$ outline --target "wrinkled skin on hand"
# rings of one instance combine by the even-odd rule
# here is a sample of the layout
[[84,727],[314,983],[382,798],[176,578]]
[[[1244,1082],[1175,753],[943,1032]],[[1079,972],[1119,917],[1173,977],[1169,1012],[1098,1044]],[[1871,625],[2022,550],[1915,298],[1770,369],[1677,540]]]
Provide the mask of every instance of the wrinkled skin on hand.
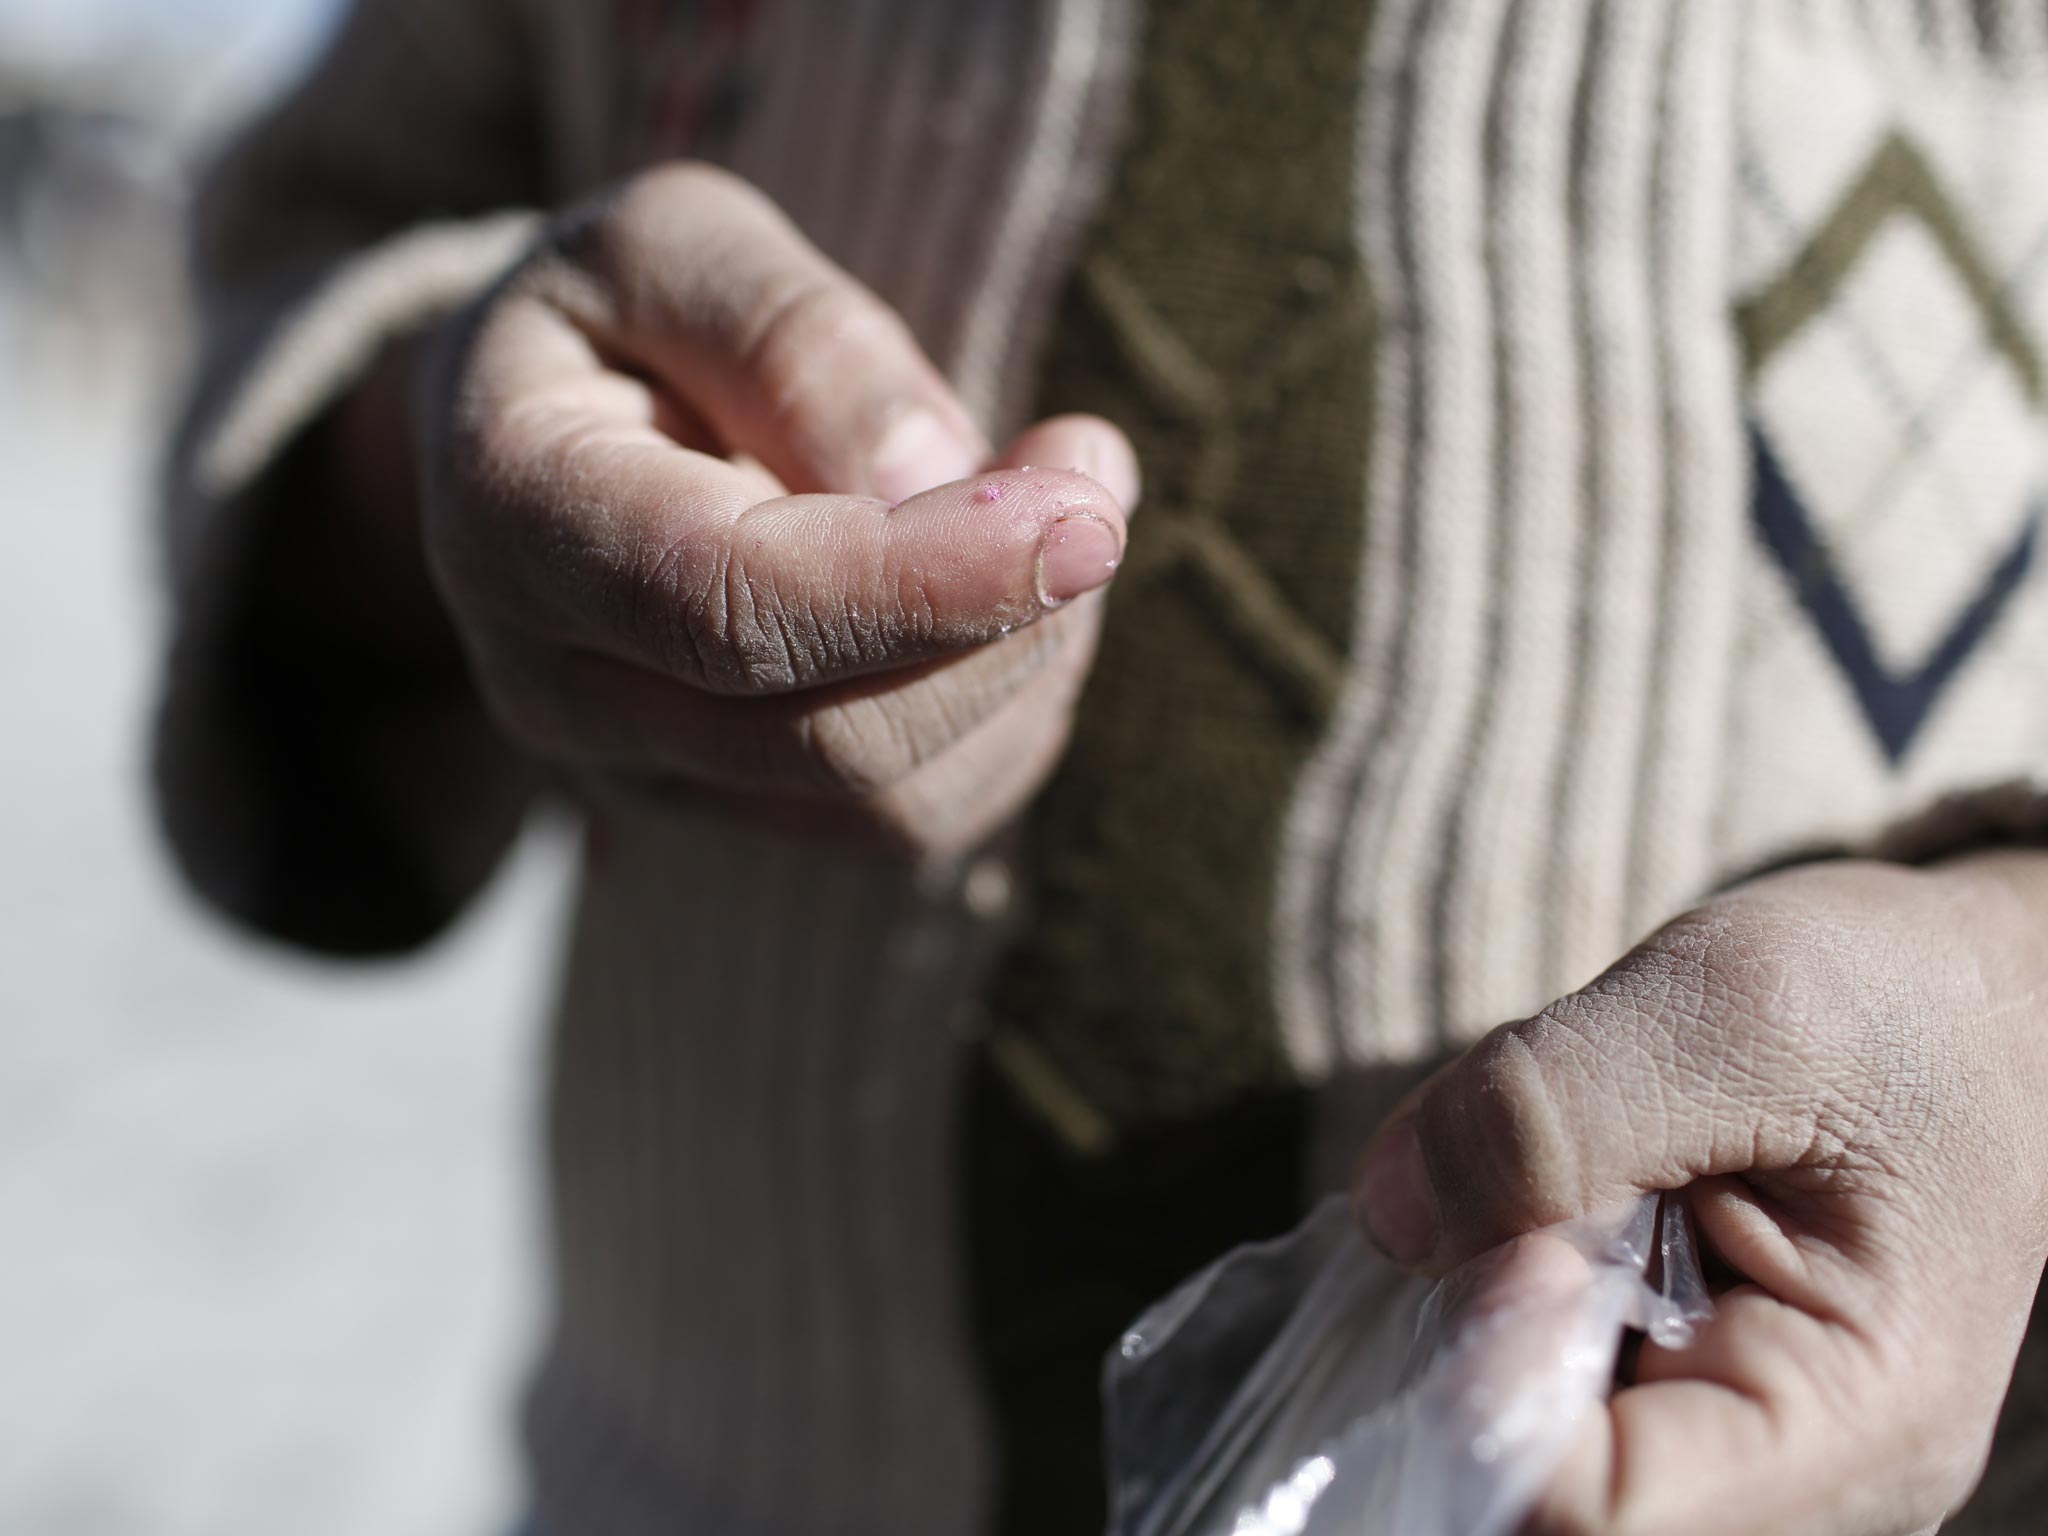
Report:
[[1846,862],[1773,875],[1723,895],[1665,928],[1583,990],[1492,1034],[1409,1096],[1368,1149],[1357,1192],[1362,1220],[1395,1259],[1434,1273],[1512,1236],[1644,1190],[1686,1188],[1706,1244],[1739,1279],[1695,1342],[1680,1352],[1645,1346],[1633,1378],[1584,1435],[1531,1526],[1532,1532],[1688,1536],[1901,1536],[1932,1529],[1964,1501],[1980,1475],[2048,1252],[2048,855],[2000,852],[1925,870]]
[[596,794],[718,805],[806,834],[848,837],[921,857],[963,851],[1014,814],[1055,764],[1096,642],[1102,592],[1123,552],[1138,477],[1129,444],[1105,421],[1075,416],[1044,422],[995,455],[899,318],[811,247],[761,195],[718,170],[681,164],[651,171],[560,223],[529,259],[443,340],[424,429],[427,554],[488,705],[510,736]]

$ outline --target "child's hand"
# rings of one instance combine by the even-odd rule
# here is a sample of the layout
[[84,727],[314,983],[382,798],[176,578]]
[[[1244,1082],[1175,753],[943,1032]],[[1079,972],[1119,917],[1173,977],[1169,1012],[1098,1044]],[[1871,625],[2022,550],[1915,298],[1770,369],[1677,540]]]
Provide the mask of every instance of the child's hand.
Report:
[[1644,1190],[1692,1187],[1692,1205],[1712,1248],[1744,1277],[1687,1350],[1643,1349],[1634,1385],[1618,1392],[1552,1490],[1537,1530],[1651,1536],[1904,1536],[1937,1523],[1965,1497],[1981,1472],[2048,1250],[2048,961],[2041,941],[2048,854],[1986,856],[1925,872],[1873,865],[1812,866],[1736,889],[1665,929],[1581,992],[1492,1035],[1415,1092],[1369,1151],[1358,1195],[1367,1223],[1396,1258],[1438,1270],[1510,1236]]
[[753,190],[714,169],[685,165],[644,174],[597,208],[569,221],[463,324],[429,427],[427,545],[434,570],[495,715],[519,742],[597,788],[724,802],[802,830],[863,835],[921,854],[958,851],[1020,809],[1056,761],[1095,644],[1100,597],[1122,553],[1138,475],[1128,443],[1107,422],[1073,416],[1038,425],[997,459],[896,316],[811,247]]

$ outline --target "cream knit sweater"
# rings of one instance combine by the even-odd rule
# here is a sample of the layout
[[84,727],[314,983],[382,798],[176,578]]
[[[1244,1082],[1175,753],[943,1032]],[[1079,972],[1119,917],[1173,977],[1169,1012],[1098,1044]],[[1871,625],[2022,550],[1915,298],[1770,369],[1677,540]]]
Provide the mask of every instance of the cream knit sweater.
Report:
[[[1211,506],[1164,474],[1139,536],[1175,552],[1116,602],[1150,616],[1190,579],[1309,723],[1299,765],[1273,789],[1256,921],[1228,940],[1255,970],[1273,1056],[1311,1106],[1301,1199],[1355,1146],[1384,1082],[1586,979],[1651,925],[1743,871],[1832,848],[1929,855],[1981,835],[2032,836],[2048,761],[2048,562],[2039,561],[2048,263],[2048,7],[2015,0],[921,0],[362,0],[319,71],[231,153],[201,211],[200,272],[212,335],[169,498],[179,618],[159,758],[168,826],[199,888],[242,919],[306,942],[363,951],[424,939],[479,883],[517,819],[528,780],[468,705],[329,697],[283,706],[242,611],[262,579],[263,530],[309,506],[292,448],[384,346],[475,297],[531,239],[534,217],[650,162],[685,153],[735,167],[896,307],[998,436],[1075,371],[1047,361],[1083,301],[1163,422],[1203,454],[1208,484],[1285,431],[1289,336],[1321,336],[1304,369],[1355,368],[1358,415],[1322,460],[1343,492],[1323,555],[1267,556],[1257,507]],[[1019,1523],[996,1457],[1016,1423],[989,1391],[969,1310],[956,1110],[994,966],[1066,897],[1067,864],[1034,862],[1032,828],[965,867],[911,872],[827,854],[704,818],[594,820],[557,1024],[551,1119],[557,1318],[527,1414],[536,1502],[555,1533],[961,1533]],[[1247,248],[1245,271],[1288,274],[1309,320],[1238,339],[1271,375],[1255,380],[1184,313],[1227,313],[1239,280],[1195,236],[1149,260],[1115,217],[1163,190],[1119,157],[1210,100],[1295,99],[1287,30],[1356,42],[1299,62],[1350,105],[1323,199],[1339,248]],[[1114,1145],[1125,1122],[1090,1053],[1111,1015],[1076,1010],[1061,1027],[1000,1029],[989,1055],[1083,1161]],[[2038,1530],[2043,1371],[2028,1361],[1974,1530]]]

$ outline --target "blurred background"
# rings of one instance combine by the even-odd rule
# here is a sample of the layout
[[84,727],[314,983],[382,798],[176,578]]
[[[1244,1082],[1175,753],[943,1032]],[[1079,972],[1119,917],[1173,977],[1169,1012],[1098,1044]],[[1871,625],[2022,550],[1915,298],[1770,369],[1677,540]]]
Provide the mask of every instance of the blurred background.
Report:
[[419,1536],[502,1530],[518,1505],[510,1425],[520,1365],[536,1312],[532,1183],[536,995],[550,966],[561,852],[540,832],[461,931],[421,962],[363,972],[319,966],[235,938],[188,903],[156,846],[145,793],[146,731],[160,622],[149,484],[181,361],[178,227],[194,168],[221,131],[291,79],[332,22],[337,0],[0,0],[0,745],[0,1525],[7,1536]]

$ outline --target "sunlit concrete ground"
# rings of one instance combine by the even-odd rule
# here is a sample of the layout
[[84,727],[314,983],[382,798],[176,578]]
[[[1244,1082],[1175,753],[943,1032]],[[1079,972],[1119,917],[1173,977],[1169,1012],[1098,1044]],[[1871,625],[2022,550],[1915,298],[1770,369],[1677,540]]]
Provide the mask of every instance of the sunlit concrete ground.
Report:
[[145,514],[163,360],[157,345],[29,323],[0,272],[0,1532],[31,1536],[479,1536],[501,1529],[518,1504],[508,1416],[536,1305],[531,1195],[536,1030],[553,956],[559,849],[535,845],[453,941],[423,961],[384,971],[332,969],[249,944],[193,909],[155,848],[143,792],[144,732],[160,618]]

